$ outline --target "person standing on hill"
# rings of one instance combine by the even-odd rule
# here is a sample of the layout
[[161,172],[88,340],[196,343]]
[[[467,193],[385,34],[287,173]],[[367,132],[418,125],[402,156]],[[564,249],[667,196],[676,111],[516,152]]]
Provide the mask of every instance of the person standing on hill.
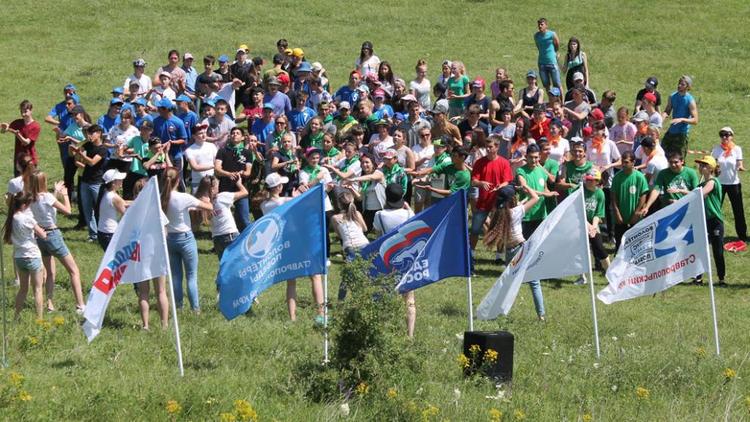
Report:
[[539,53],[538,58],[539,73],[545,90],[548,92],[551,84],[561,90],[560,72],[557,61],[557,52],[559,48],[559,39],[556,33],[548,29],[548,21],[543,17],[537,21],[538,31],[534,35],[534,40]]
[[687,155],[690,125],[698,125],[698,110],[695,100],[689,91],[691,90],[693,82],[691,77],[683,74],[678,81],[677,91],[670,95],[663,113],[665,119],[671,114],[672,119],[669,127],[662,140],[662,145],[668,157],[672,152],[680,152],[684,158]]
[[[39,123],[33,119],[32,113],[33,107],[32,103],[28,100],[23,100],[19,106],[21,118],[15,120],[10,123],[0,123],[0,133],[4,133],[8,132],[15,135],[14,159],[23,153],[28,154],[34,164],[38,166],[38,157],[35,145],[41,130]],[[14,168],[14,176],[18,176],[21,174]]]
[[639,214],[636,212],[646,203],[646,195],[649,190],[649,184],[644,174],[634,169],[635,161],[635,155],[630,151],[625,151],[621,157],[622,170],[615,175],[612,181],[611,190],[611,208],[614,215],[614,237],[616,248],[618,251],[623,234],[639,220]]

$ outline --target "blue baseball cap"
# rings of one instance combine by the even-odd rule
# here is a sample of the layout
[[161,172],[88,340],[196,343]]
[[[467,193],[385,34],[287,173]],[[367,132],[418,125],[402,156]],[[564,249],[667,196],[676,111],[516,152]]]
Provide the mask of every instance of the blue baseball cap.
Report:
[[75,91],[77,90],[74,84],[70,83],[68,83],[68,84],[64,86],[64,91],[71,90]]
[[192,101],[189,97],[184,94],[180,94],[175,100],[175,102],[186,102],[188,103]]
[[310,63],[305,61],[302,61],[300,65],[298,71],[301,72],[310,72],[312,71],[312,67]]
[[273,104],[269,102],[265,102],[263,106],[263,109],[269,109],[274,110],[275,108]]
[[121,105],[124,103],[123,100],[122,100],[118,98],[112,98],[110,102],[110,106],[115,105]]
[[174,106],[172,102],[167,98],[162,98],[159,102],[158,100],[157,107],[160,108],[166,108],[171,110]]
[[219,63],[225,63],[229,61],[229,59],[227,55],[220,55],[218,59]]
[[124,94],[124,91],[122,87],[116,87],[114,88],[113,88],[111,93],[120,95]]
[[561,97],[561,92],[559,88],[555,87],[551,87],[549,91],[551,95],[559,97],[560,95]]
[[405,119],[405,117],[403,113],[398,112],[394,114],[394,119],[404,121]]
[[141,98],[137,98],[134,102],[133,100],[133,104],[144,106],[147,106],[147,102],[143,97],[139,97]]
[[211,99],[207,99],[203,101],[203,105],[206,106],[215,107],[215,101]]

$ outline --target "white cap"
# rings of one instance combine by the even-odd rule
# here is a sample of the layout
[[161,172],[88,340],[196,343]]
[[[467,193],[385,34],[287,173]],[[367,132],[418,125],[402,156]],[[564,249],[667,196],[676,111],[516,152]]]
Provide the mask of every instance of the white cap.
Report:
[[126,173],[120,172],[116,169],[110,169],[105,172],[103,176],[104,183],[110,183],[116,180],[122,180],[126,178]]
[[344,109],[351,110],[351,106],[349,102],[345,101],[343,101],[339,104],[338,108],[340,109]]
[[265,181],[269,188],[273,188],[278,186],[289,182],[289,178],[282,176],[275,172],[266,176]]
[[573,81],[584,81],[584,75],[580,72],[575,72],[573,76]]
[[734,136],[734,132],[732,128],[728,126],[727,126],[720,128],[720,132],[727,132]]

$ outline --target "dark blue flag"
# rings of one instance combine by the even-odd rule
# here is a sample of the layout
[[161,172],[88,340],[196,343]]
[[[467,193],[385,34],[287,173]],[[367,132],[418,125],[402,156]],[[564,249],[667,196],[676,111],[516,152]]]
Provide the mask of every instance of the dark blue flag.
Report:
[[396,288],[399,293],[404,293],[449,277],[469,277],[470,271],[466,195],[466,191],[461,189],[434,205],[421,212],[362,249],[361,254],[367,259],[372,259],[373,265],[370,275],[389,274],[395,272],[401,275]]
[[326,242],[325,238],[326,226],[324,206],[325,191],[321,185],[317,185],[304,194],[276,208],[246,228],[235,241],[230,244],[223,254],[217,279],[220,294],[219,307],[223,315],[229,320],[248,311],[256,295],[276,283],[294,278],[326,273]]

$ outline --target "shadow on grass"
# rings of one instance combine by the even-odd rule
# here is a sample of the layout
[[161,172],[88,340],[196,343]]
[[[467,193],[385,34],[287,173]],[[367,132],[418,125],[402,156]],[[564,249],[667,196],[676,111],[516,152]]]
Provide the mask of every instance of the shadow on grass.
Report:
[[192,359],[186,363],[185,367],[195,370],[214,370],[218,368],[218,363],[212,359],[203,359],[200,358],[196,359]]
[[68,358],[51,364],[51,367],[57,369],[69,368],[70,367],[76,366],[76,362],[72,359]]
[[450,303],[441,304],[438,310],[439,313],[444,316],[451,317],[462,315],[464,314],[463,309],[454,304]]

